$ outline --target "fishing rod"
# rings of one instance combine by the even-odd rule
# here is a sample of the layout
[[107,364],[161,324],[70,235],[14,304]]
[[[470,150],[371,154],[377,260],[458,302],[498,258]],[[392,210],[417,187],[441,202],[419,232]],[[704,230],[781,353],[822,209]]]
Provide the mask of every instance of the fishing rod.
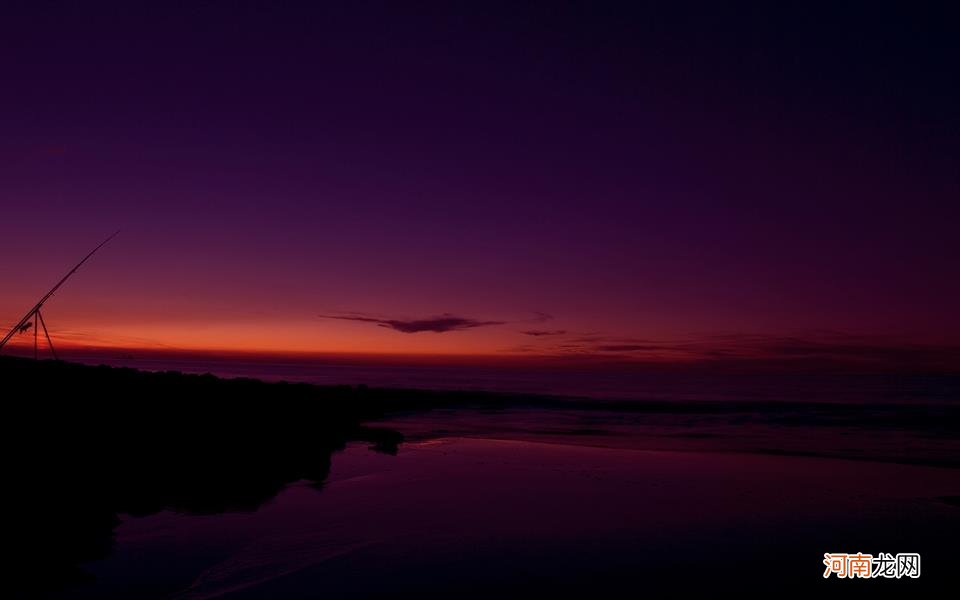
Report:
[[[104,240],[90,252],[57,282],[55,286],[40,299],[26,314],[0,341],[0,350],[18,332],[22,333],[31,327],[30,321],[36,316],[36,320],[41,324],[51,349],[56,357],[44,320],[40,314],[40,310],[46,301],[88,260],[119,233],[119,229]],[[37,356],[37,341],[38,333],[35,321],[33,324],[35,341],[35,359]]]

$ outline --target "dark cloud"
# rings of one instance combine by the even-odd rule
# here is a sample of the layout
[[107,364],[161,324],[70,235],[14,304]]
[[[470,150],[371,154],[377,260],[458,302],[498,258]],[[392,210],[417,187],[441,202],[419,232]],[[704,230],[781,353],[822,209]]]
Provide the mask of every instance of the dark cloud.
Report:
[[457,316],[447,313],[439,316],[419,319],[406,319],[386,318],[360,314],[330,315],[319,315],[323,318],[371,323],[405,333],[433,332],[440,333],[465,330],[488,326],[503,325],[504,321],[487,321]]
[[568,332],[565,330],[529,330],[520,332],[526,335],[536,337],[565,335]]

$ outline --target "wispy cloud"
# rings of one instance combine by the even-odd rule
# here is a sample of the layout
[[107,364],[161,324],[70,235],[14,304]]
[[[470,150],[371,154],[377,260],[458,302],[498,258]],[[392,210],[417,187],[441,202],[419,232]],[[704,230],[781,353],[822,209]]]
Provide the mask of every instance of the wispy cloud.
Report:
[[673,349],[662,344],[602,344],[594,346],[594,349],[601,352],[642,352],[661,351],[671,349]]
[[522,334],[534,337],[538,337],[559,336],[567,334],[567,330],[529,330],[525,331],[521,331]]
[[411,333],[430,332],[441,333],[473,329],[481,327],[494,326],[506,324],[506,321],[484,320],[458,316],[447,313],[435,317],[406,319],[381,317],[365,314],[350,313],[346,314],[334,315],[327,314],[319,316],[322,318],[370,323],[404,333]]
[[702,336],[683,340],[662,340],[596,335],[557,339],[543,338],[542,343],[526,345],[510,350],[526,354],[616,362],[693,364],[720,367],[823,368],[960,370],[960,345],[930,344],[893,337],[856,335],[839,332],[815,331],[789,335],[728,334]]

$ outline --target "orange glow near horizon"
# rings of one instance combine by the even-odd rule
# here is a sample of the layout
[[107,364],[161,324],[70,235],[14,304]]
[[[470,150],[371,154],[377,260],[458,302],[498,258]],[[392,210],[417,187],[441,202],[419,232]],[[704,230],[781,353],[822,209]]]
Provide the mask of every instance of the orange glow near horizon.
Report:
[[[69,326],[73,319],[59,315],[55,321],[46,317],[53,343],[61,355],[195,356],[231,356],[281,360],[295,358],[392,364],[563,365],[587,368],[630,365],[657,368],[682,368],[686,365],[726,365],[768,368],[818,368],[842,363],[856,368],[907,369],[954,371],[960,369],[960,350],[949,344],[905,342],[893,339],[818,334],[804,338],[748,334],[657,340],[584,334],[554,329],[520,331],[513,325],[481,327],[465,331],[405,333],[371,323],[324,319],[227,321],[207,321],[135,323],[119,320],[101,323],[96,330]],[[9,354],[32,355],[34,339],[32,330],[13,337],[6,348]],[[42,331],[38,339],[41,355],[50,356]]]

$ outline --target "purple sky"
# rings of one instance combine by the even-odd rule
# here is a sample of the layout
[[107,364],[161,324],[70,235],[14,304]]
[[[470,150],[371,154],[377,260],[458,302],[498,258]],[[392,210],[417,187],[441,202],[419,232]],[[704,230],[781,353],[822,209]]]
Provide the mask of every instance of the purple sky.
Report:
[[179,7],[30,2],[7,8],[0,24],[3,108],[0,112],[0,205],[5,225],[0,265],[0,322],[11,325],[83,253],[116,228],[123,231],[46,308],[51,332],[68,344],[167,348],[389,353],[577,355],[643,359],[736,352],[763,354],[784,339],[863,350],[918,348],[919,354],[956,358],[960,340],[959,303],[960,136],[957,15],[925,9],[783,7],[602,8],[593,3],[427,5],[351,2],[348,8],[318,8],[319,3],[186,3]]

